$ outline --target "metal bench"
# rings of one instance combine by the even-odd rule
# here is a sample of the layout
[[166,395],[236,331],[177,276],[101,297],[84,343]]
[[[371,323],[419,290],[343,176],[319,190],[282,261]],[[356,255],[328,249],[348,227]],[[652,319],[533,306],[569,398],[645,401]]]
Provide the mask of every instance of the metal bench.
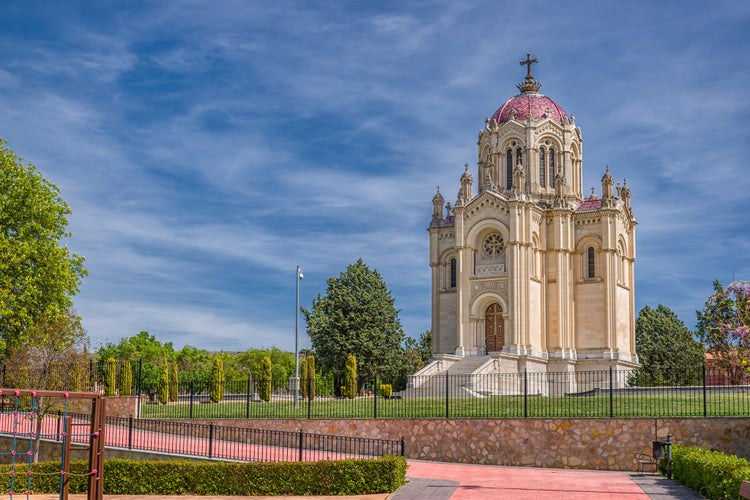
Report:
[[657,459],[650,455],[642,453],[636,453],[635,457],[637,464],[637,471],[640,473],[649,472],[654,473],[657,469]]

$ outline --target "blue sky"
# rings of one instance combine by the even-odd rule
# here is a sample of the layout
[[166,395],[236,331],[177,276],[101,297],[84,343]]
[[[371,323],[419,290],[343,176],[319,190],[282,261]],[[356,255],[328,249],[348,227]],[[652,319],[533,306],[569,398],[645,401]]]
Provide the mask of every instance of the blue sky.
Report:
[[[516,89],[526,72],[518,63],[529,52],[542,61],[533,70],[545,93],[574,115],[583,135],[584,188],[597,187],[607,164],[617,180],[627,178],[637,219],[636,308],[665,303],[691,328],[715,280],[750,279],[750,122],[750,1],[421,2],[162,1],[156,2],[10,1],[0,3],[0,137],[59,187],[72,208],[70,248],[85,257],[89,274],[74,302],[95,347],[146,330],[179,349],[186,344],[214,351],[274,346],[294,350],[295,265],[304,267],[299,302],[307,307],[327,283],[358,258],[379,271],[392,292],[406,333],[414,337],[430,327],[428,227],[436,185],[451,202],[467,162],[476,176],[476,137],[484,122]],[[301,344],[308,345],[301,317]]]

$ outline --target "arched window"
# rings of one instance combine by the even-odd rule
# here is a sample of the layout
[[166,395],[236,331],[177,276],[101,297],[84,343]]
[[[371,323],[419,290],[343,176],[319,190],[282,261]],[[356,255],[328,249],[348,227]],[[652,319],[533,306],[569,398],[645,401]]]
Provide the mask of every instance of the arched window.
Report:
[[507,181],[506,183],[507,189],[512,189],[513,173],[513,165],[514,167],[512,150],[508,149],[506,152],[506,177]]
[[457,263],[455,258],[450,259],[450,288],[455,289],[457,285]]
[[588,247],[587,252],[587,278],[595,278],[595,251],[594,247]]
[[550,185],[554,185],[555,171],[555,149],[550,147],[549,152],[549,173]]
[[[545,148],[541,147],[539,155],[539,183],[541,187],[546,187],[546,162],[545,160],[546,152]],[[551,184],[553,179],[550,179]]]

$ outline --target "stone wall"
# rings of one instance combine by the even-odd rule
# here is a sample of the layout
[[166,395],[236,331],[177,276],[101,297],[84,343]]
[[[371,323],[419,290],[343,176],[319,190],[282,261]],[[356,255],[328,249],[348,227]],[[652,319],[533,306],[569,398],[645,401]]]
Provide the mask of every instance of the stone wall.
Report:
[[285,431],[318,433],[381,439],[404,439],[407,458],[437,461],[515,466],[592,469],[597,470],[636,470],[634,455],[639,452],[651,454],[653,440],[664,440],[670,433],[675,443],[714,449],[744,457],[750,457],[750,418],[684,418],[656,419],[652,418],[632,419],[379,419],[347,420],[299,420],[265,419],[211,421],[216,425]]

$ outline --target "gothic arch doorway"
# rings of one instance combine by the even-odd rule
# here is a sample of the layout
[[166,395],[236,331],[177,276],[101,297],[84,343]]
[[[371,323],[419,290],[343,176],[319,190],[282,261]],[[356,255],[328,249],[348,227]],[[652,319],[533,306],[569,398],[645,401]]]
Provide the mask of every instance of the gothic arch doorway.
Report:
[[493,303],[486,309],[485,316],[485,347],[487,352],[501,351],[504,345],[503,313],[499,304]]

